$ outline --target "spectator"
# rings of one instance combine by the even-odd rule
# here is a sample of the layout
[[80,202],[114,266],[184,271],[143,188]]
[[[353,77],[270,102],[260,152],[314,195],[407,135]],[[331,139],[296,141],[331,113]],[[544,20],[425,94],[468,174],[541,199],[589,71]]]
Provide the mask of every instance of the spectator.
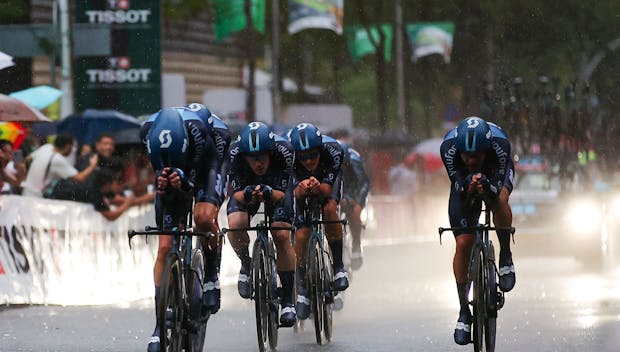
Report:
[[111,208],[112,200],[109,196],[113,196],[117,193],[120,183],[111,169],[107,168],[102,168],[94,172],[93,181],[91,185],[83,183],[78,183],[71,187],[67,187],[63,186],[55,188],[52,197],[55,199],[76,201],[93,205],[94,209],[108,220],[113,221],[119,217],[128,209],[137,202],[135,197],[132,196],[123,198],[122,204],[121,202],[113,209]]
[[21,194],[21,182],[25,179],[26,171],[26,166],[23,158],[23,154],[21,154],[20,160],[15,160],[15,154],[13,149],[13,145],[10,141],[1,139],[0,142],[0,176],[2,183],[0,187],[0,194]]
[[23,195],[38,197],[44,197],[44,189],[48,195],[51,194],[51,190],[54,185],[61,180],[70,180],[83,183],[87,178],[95,169],[97,165],[98,159],[97,154],[90,157],[88,167],[81,171],[76,170],[69,162],[66,157],[71,153],[75,139],[70,135],[60,135],[56,137],[53,146],[49,144],[44,145],[39,148],[30,155],[32,161],[25,180],[23,184]]
[[76,163],[76,169],[81,171],[88,167],[90,157],[95,154],[98,155],[98,167],[101,168],[105,167],[109,168],[119,175],[116,176],[122,176],[123,172],[123,167],[119,158],[114,155],[115,151],[115,141],[112,135],[103,132],[97,139],[94,146],[95,151],[79,157]]

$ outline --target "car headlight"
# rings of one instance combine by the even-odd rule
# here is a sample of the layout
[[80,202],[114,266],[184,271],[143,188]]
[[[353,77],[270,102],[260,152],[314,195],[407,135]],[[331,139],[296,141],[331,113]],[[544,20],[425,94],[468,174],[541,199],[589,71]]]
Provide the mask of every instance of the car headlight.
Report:
[[573,233],[582,234],[596,232],[601,223],[602,215],[602,209],[598,204],[590,200],[576,200],[570,203],[565,218],[568,226],[569,226],[568,230]]

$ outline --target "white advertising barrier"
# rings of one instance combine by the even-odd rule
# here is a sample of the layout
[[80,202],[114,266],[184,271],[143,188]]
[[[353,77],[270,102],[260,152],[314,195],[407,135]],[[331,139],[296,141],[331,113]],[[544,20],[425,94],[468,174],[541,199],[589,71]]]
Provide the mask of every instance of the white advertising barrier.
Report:
[[[147,225],[154,225],[154,210],[152,205],[131,208],[114,222],[106,221],[91,205],[67,201],[61,201],[9,195],[0,197],[0,304],[45,304],[76,305],[117,303],[152,297],[154,293],[152,271],[157,249],[157,239],[153,236],[137,236],[132,239],[132,250],[129,246],[127,233],[129,229],[142,229]],[[239,265],[232,250],[227,245],[223,254],[221,280],[223,284],[234,282]]]

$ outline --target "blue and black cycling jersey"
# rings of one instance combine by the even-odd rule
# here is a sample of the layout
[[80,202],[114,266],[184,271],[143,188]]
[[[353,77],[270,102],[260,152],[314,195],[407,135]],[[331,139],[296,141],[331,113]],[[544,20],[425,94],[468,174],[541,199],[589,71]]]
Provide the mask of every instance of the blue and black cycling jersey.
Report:
[[319,148],[320,158],[318,167],[313,171],[308,170],[296,159],[293,169],[293,176],[296,183],[309,178],[313,176],[322,183],[326,183],[333,187],[338,179],[345,157],[344,152],[340,144],[333,138],[323,135],[322,138],[322,146]]
[[[269,186],[285,193],[284,201],[269,207],[274,212],[270,215],[274,221],[281,221],[292,223],[293,219],[293,193],[292,174],[294,158],[294,149],[288,140],[276,135],[274,144],[269,153],[269,165],[264,175],[258,175],[253,172],[245,158],[245,153],[239,151],[239,142],[234,142],[230,147],[230,171],[229,175],[230,179],[231,187],[233,193],[243,191],[246,186],[251,186],[260,184]],[[228,214],[239,211],[248,211],[244,205],[239,204],[231,195],[227,209]]]
[[344,164],[343,171],[343,193],[344,197],[353,199],[357,203],[363,208],[365,206],[370,187],[370,181],[365,169],[363,160],[360,154],[354,149],[346,145],[346,153],[348,156]]

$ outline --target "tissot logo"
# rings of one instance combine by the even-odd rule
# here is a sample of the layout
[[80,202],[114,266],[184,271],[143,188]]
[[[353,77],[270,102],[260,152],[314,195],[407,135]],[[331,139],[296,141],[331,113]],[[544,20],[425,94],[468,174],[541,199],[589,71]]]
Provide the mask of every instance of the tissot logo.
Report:
[[120,24],[138,24],[147,23],[151,14],[151,9],[130,9],[131,5],[129,0],[107,0],[107,10],[89,10],[85,12],[89,23]]
[[108,69],[90,69],[86,70],[89,83],[145,83],[150,81],[152,69],[148,68],[131,68],[131,61],[129,57],[110,57],[108,60]]

